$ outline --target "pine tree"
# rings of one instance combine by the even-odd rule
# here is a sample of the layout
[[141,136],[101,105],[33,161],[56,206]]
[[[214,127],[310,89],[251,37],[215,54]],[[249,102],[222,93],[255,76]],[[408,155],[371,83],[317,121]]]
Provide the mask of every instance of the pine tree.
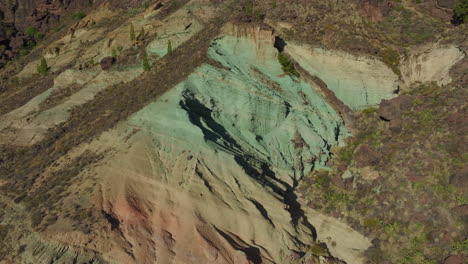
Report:
[[452,24],[453,23],[457,25],[461,24],[466,23],[468,22],[468,0],[460,0],[457,5],[454,9],[453,12],[454,12],[452,20]]
[[47,75],[49,69],[46,61],[45,58],[42,58],[40,63],[37,67],[37,71],[38,73],[43,75]]
[[171,55],[173,53],[172,44],[170,40],[169,39],[167,47],[167,51],[168,55]]
[[148,60],[146,53],[143,59],[143,68],[145,71],[149,71],[151,67]]
[[135,32],[133,24],[131,22],[130,27],[130,39],[131,41],[135,41]]
[[142,27],[139,34],[138,39],[140,40],[144,40],[145,38],[145,34],[144,27]]

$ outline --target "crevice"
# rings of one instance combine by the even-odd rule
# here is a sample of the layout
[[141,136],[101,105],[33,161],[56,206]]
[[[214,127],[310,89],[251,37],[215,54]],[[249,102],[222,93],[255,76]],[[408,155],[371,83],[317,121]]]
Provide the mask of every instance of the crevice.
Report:
[[257,209],[266,220],[274,227],[275,227],[274,223],[273,223],[268,214],[268,212],[262,204],[255,200],[251,199],[248,200],[253,203]]
[[115,217],[111,214],[106,212],[107,211],[102,210],[101,211],[105,217],[108,222],[109,222],[111,226],[111,230],[118,231],[120,232],[120,221]]
[[283,52],[285,47],[287,44],[283,39],[278,36],[275,36],[274,46],[279,52]]
[[198,165],[198,163],[195,168],[195,173],[203,182],[206,188],[212,193],[213,193],[213,189],[211,185],[209,183],[204,177],[204,174],[199,170]]
[[[228,150],[235,150],[239,151],[241,148],[239,144],[231,137],[225,128],[214,120],[212,116],[212,110],[208,108],[204,105],[197,99],[193,93],[188,91],[183,96],[184,100],[179,102],[180,105],[187,113],[191,122],[202,130],[205,140],[213,142]],[[221,144],[222,141],[226,144]],[[204,126],[205,123],[207,127]]]
[[259,248],[250,246],[251,247],[244,246],[239,243],[229,235],[215,227],[216,231],[235,249],[244,252],[247,258],[251,263],[256,264],[262,264],[263,260]]

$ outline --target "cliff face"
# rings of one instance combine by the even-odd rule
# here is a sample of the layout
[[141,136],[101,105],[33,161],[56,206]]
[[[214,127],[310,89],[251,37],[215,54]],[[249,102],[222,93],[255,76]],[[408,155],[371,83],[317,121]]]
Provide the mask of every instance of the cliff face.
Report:
[[[78,17],[82,14],[105,3],[111,7],[120,8],[130,8],[140,4],[143,2],[139,0],[127,1],[116,0],[108,1],[95,1],[91,0],[81,1],[68,0],[64,1],[56,0],[51,1],[45,0],[17,0],[13,1],[3,1],[0,4],[0,46],[4,47],[0,49],[0,69],[8,61],[18,56],[24,56],[27,49],[30,49],[32,44],[41,41],[44,35],[50,35],[59,30],[63,24]],[[41,33],[40,37],[36,32]],[[33,33],[30,29],[34,29]]]
[[[69,12],[93,6],[86,15],[0,72],[4,81],[0,91],[0,208],[0,263],[298,263],[366,263],[379,246],[374,234],[364,233],[361,224],[369,220],[360,218],[370,211],[381,212],[381,197],[372,196],[391,185],[381,180],[377,164],[381,156],[373,150],[377,143],[361,146],[346,156],[342,151],[376,137],[377,132],[361,139],[361,112],[375,114],[374,108],[383,101],[381,113],[393,129],[399,128],[393,119],[404,120],[406,128],[411,122],[398,116],[408,108],[408,97],[396,97],[400,91],[409,92],[416,83],[463,83],[463,78],[452,73],[464,70],[466,49],[455,39],[450,44],[438,42],[412,49],[395,64],[375,54],[353,54],[288,37],[291,31],[300,29],[299,23],[292,26],[283,21],[264,20],[256,13],[264,2],[251,6],[235,1],[192,0],[179,2],[165,1],[103,1],[22,1],[9,7],[16,11],[3,17],[18,28],[38,20],[38,28]],[[382,248],[393,254],[392,241],[381,235]],[[47,63],[47,74],[38,75],[38,67],[44,59]],[[385,1],[365,1],[366,5],[381,8]],[[338,173],[348,171],[332,179],[315,175]],[[346,190],[360,188],[352,201]]]

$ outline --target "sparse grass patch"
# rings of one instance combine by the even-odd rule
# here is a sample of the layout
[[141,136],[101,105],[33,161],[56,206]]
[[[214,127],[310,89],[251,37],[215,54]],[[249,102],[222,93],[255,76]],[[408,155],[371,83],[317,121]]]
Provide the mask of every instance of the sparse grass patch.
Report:
[[367,116],[373,115],[373,114],[377,112],[377,108],[373,107],[368,107],[370,108],[367,108],[363,110],[362,111],[363,114]]

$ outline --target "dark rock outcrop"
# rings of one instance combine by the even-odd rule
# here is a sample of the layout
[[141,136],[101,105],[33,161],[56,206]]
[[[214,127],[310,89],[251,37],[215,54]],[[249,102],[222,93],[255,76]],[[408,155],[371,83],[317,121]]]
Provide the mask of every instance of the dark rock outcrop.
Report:
[[357,165],[358,167],[362,167],[376,165],[380,159],[380,155],[369,146],[366,144],[364,144],[359,147],[358,148],[356,152],[356,157]]
[[360,13],[374,22],[379,22],[383,20],[390,12],[393,5],[393,2],[389,0],[354,0],[359,9]]
[[113,57],[110,56],[108,57],[103,58],[100,62],[100,67],[101,65],[102,70],[109,70],[114,63],[115,63],[116,59]]
[[453,255],[448,257],[447,257],[444,262],[444,264],[464,264],[465,259],[463,255]]
[[461,169],[456,173],[450,177],[450,184],[460,187],[468,187],[468,166],[465,166],[465,167]]
[[464,205],[458,206],[452,209],[452,213],[460,217],[468,217],[468,204],[466,204]]
[[403,112],[408,110],[411,108],[413,100],[411,96],[407,95],[401,95],[401,96],[388,100],[383,100],[380,105],[380,107],[378,111],[379,116],[384,120],[389,121],[396,119],[400,119],[401,116]]

